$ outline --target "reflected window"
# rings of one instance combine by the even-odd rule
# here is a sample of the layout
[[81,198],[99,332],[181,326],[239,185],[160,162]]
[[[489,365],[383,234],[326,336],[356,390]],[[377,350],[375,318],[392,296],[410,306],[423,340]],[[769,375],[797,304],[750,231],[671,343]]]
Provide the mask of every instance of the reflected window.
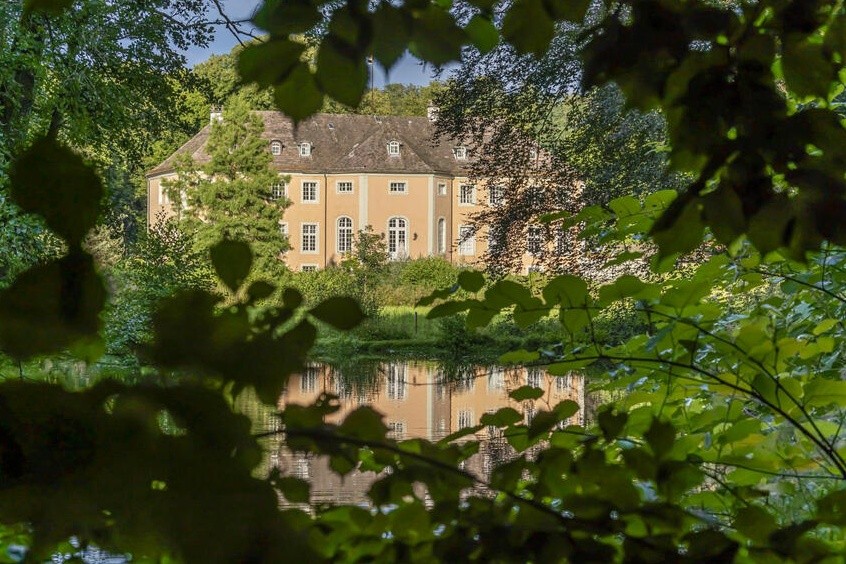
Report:
[[505,375],[503,367],[496,367],[491,369],[488,375],[488,390],[491,391],[498,390],[502,390],[505,386]]
[[404,421],[387,421],[388,432],[388,436],[395,440],[404,440],[406,433],[406,425]]
[[304,456],[302,456],[296,459],[295,459],[293,467],[291,472],[294,477],[302,479],[307,479],[311,477],[310,466],[310,461]]
[[406,372],[406,365],[396,364],[388,364],[387,373],[386,377],[387,383],[386,389],[387,397],[392,400],[405,400],[407,391]]
[[527,375],[527,385],[533,387],[540,388],[542,387],[541,383],[542,381],[541,377],[541,373],[538,369],[534,368],[529,368]]
[[318,368],[309,366],[301,375],[300,382],[300,389],[302,393],[315,393],[317,390],[318,372]]
[[543,245],[543,229],[539,226],[529,226],[527,232],[527,244],[526,248],[528,253],[535,255],[537,255],[541,253]]
[[458,428],[460,429],[474,426],[475,422],[472,410],[467,409],[463,409],[458,411]]

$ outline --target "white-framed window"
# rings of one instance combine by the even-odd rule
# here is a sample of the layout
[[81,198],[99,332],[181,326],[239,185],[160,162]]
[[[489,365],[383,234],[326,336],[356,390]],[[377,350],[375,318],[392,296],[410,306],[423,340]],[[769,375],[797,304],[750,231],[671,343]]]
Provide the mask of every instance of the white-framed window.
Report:
[[393,181],[389,183],[389,192],[395,194],[403,194],[407,193],[407,182],[403,181]]
[[458,251],[459,255],[464,256],[475,256],[476,253],[475,236],[472,226],[466,225],[460,225],[458,231],[459,240]]
[[446,228],[446,223],[445,218],[442,217],[438,219],[437,232],[437,252],[441,254],[446,253],[446,243],[447,239]]
[[527,230],[527,239],[526,248],[528,253],[536,255],[541,253],[543,245],[543,229],[539,226],[529,226]]
[[302,181],[302,203],[314,203],[318,202],[319,197],[318,190],[318,183],[315,181]]
[[530,148],[529,155],[531,160],[536,160],[538,156],[538,154],[537,149],[532,148],[531,150]]
[[438,185],[438,195],[441,196],[446,196],[447,194],[447,184],[443,182],[439,182]]
[[300,382],[300,389],[302,393],[313,393],[317,391],[317,387],[319,368],[315,366],[307,366],[301,375]]
[[387,145],[387,151],[389,156],[400,156],[400,143],[397,141],[390,141]]
[[273,140],[270,144],[270,150],[272,155],[277,156],[281,155],[282,151],[282,143],[277,140]]
[[488,375],[487,389],[490,391],[501,390],[505,388],[505,372],[503,367],[493,367]]
[[388,364],[386,378],[386,391],[388,399],[397,400],[405,400],[407,393],[406,368],[405,364]]
[[473,416],[473,411],[469,409],[463,409],[459,410],[457,420],[458,418],[458,425],[459,429],[464,428],[470,427],[474,426],[475,420]]
[[399,217],[391,217],[388,222],[388,248],[389,254],[392,259],[400,259],[408,256],[408,222],[405,218]]
[[353,220],[347,216],[338,217],[337,224],[337,250],[338,254],[343,254],[350,253],[352,249],[353,233]]
[[566,393],[572,390],[572,386],[571,379],[571,375],[567,374],[555,378],[555,387],[557,392],[562,393]]
[[318,270],[318,266],[315,264],[304,264],[302,265],[301,266],[301,272],[309,273],[311,272],[315,272]]
[[493,224],[488,228],[487,241],[489,250],[494,251],[499,250],[503,246],[505,237],[504,238],[505,231],[501,225]]
[[542,388],[542,375],[541,371],[536,368],[532,367],[527,369],[527,385],[531,387],[538,388]]
[[301,252],[306,253],[314,253],[318,252],[318,223],[302,223]]
[[563,227],[559,227],[556,233],[555,248],[556,254],[560,255],[564,255],[568,252],[570,247],[567,229]]
[[299,145],[299,155],[302,157],[307,157],[311,156],[312,151],[312,147],[311,143],[307,142],[301,142]]
[[280,180],[272,184],[270,190],[270,199],[274,201],[287,197],[287,187],[286,183]]
[[289,234],[289,227],[288,222],[280,221],[279,223],[280,233],[286,237],[287,238]]
[[388,421],[386,425],[388,429],[388,436],[395,440],[402,440],[405,438],[406,428],[406,423],[403,421]]
[[336,183],[336,188],[338,193],[353,193],[353,181],[340,181]]
[[170,205],[170,199],[168,194],[168,190],[160,183],[158,187],[158,201],[159,205]]
[[470,205],[475,204],[476,199],[475,196],[475,185],[471,184],[461,184],[459,191],[459,204],[466,205]]
[[465,160],[467,157],[467,150],[465,146],[458,146],[453,149],[455,159],[460,160]]
[[504,187],[500,185],[491,185],[489,188],[489,204],[492,206],[497,206],[502,204],[504,197]]

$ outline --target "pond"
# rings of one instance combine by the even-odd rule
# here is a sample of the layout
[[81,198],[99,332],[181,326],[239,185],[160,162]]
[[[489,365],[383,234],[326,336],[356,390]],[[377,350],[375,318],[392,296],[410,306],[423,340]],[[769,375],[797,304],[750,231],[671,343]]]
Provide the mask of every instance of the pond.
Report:
[[[584,424],[586,399],[584,375],[575,373],[564,376],[552,376],[540,368],[490,366],[468,367],[448,367],[428,360],[374,363],[345,370],[326,364],[310,364],[302,374],[292,376],[286,391],[279,400],[279,409],[291,404],[310,404],[324,392],[340,397],[341,409],[326,422],[338,423],[350,412],[362,405],[371,406],[383,415],[391,437],[398,440],[416,438],[436,441],[460,429],[477,425],[482,415],[509,406],[522,413],[526,423],[530,423],[536,412],[553,407],[563,400],[573,400],[581,407],[566,424]],[[263,476],[276,467],[284,474],[309,481],[311,485],[311,503],[367,503],[367,489],[379,477],[371,472],[353,472],[342,478],[331,471],[326,458],[290,452],[278,434],[267,440],[265,460],[261,470]],[[480,442],[480,451],[466,462],[464,469],[485,480],[497,464],[508,459],[512,452],[505,439],[496,427],[486,427],[464,440],[474,439]],[[239,400],[239,408],[253,419],[255,432],[276,431],[280,426],[273,410],[246,396]],[[509,397],[510,392],[524,385],[540,388],[545,392],[538,400],[517,402]]]

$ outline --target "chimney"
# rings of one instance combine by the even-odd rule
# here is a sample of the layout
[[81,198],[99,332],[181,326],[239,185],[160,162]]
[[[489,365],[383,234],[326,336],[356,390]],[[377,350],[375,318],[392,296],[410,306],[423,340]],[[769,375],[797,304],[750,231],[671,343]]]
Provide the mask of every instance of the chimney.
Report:
[[427,107],[427,117],[430,122],[437,122],[439,115],[439,107],[435,105],[430,101]]
[[219,123],[223,121],[222,108],[219,106],[212,106],[210,114],[210,124]]

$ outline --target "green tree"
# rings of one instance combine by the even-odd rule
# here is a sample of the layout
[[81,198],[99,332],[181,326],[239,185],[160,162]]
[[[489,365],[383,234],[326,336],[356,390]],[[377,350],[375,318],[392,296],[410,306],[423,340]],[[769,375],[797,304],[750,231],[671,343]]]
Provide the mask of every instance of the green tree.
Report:
[[287,241],[281,232],[279,223],[284,209],[288,203],[285,197],[274,198],[271,190],[273,185],[286,181],[271,166],[272,159],[265,140],[260,137],[265,127],[260,117],[252,113],[247,100],[236,96],[224,110],[221,121],[212,124],[207,149],[209,159],[207,163],[199,163],[186,159],[177,164],[178,177],[166,183],[166,187],[176,205],[179,220],[194,237],[197,249],[206,252],[223,238],[249,240],[256,253],[258,268],[262,275],[274,278],[285,270],[280,258],[287,246]]

